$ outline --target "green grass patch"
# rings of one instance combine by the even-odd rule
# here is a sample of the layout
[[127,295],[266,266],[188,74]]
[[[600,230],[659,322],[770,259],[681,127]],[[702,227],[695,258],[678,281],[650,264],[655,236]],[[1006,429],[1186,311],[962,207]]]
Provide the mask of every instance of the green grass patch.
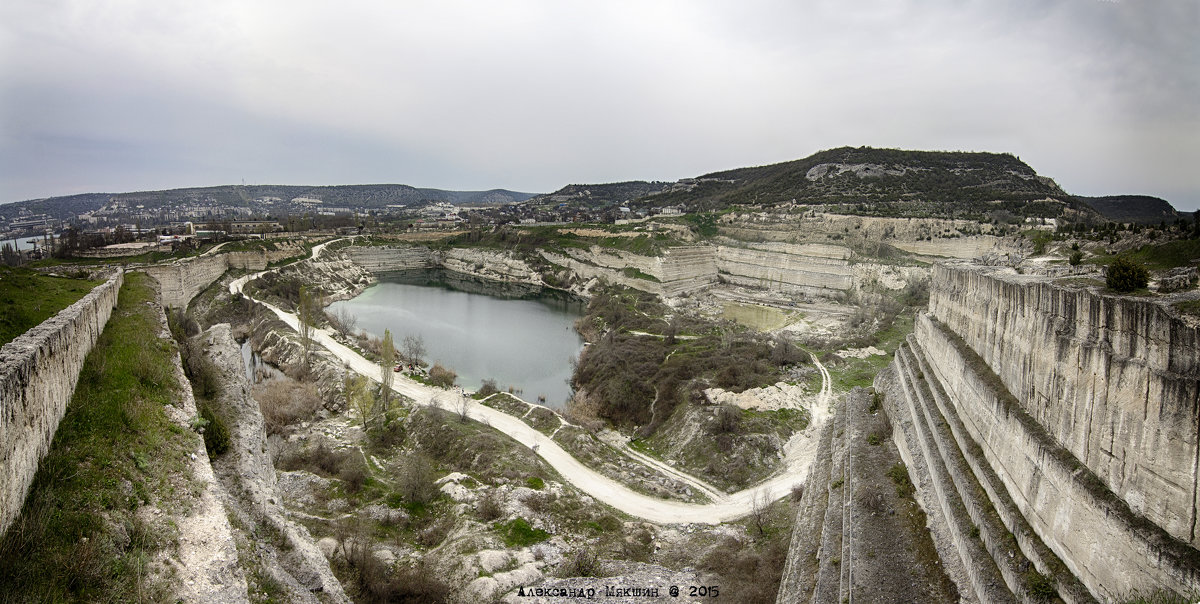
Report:
[[644,272],[634,267],[625,267],[622,271],[625,276],[632,278],[656,282],[660,282],[660,279],[654,276]]
[[497,523],[493,526],[501,535],[507,547],[524,547],[545,541],[550,538],[550,533],[540,529],[532,528],[526,520],[519,517],[507,523]]
[[875,333],[878,343],[874,346],[885,351],[886,355],[868,355],[863,358],[847,358],[828,368],[836,390],[847,391],[855,387],[870,387],[876,375],[891,362],[897,348],[913,330],[913,316],[908,314],[897,315],[891,325]]
[[158,308],[149,277],[139,273],[128,273],[115,310],[99,340],[86,359],[77,386],[46,458],[42,460],[21,514],[0,543],[0,601],[127,601],[166,598],[165,586],[148,584],[147,564],[157,551],[171,546],[174,529],[161,516],[137,515],[136,510],[150,504],[168,513],[185,512],[195,497],[192,482],[184,476],[185,458],[199,443],[199,435],[170,423],[162,407],[176,403],[177,382],[172,367],[174,347],[169,339],[159,339]]
[[1188,239],[1186,240],[1177,240],[1155,245],[1146,245],[1128,254],[1131,259],[1142,263],[1151,270],[1167,270],[1173,268],[1192,265],[1200,256],[1200,239]]
[[6,344],[80,299],[103,281],[46,276],[29,269],[0,266],[0,345]]
[[1176,310],[1184,314],[1196,317],[1200,317],[1200,299],[1196,300],[1191,300],[1175,303],[1173,306]]

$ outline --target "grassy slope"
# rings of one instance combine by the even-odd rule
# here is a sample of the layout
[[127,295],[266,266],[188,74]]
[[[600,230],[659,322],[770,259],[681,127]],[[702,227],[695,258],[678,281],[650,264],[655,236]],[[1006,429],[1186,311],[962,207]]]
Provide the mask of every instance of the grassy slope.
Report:
[[30,269],[0,267],[0,346],[9,342],[83,297],[101,282],[59,277],[44,276]]
[[162,598],[164,589],[148,580],[147,563],[158,550],[174,546],[174,529],[145,509],[145,505],[168,511],[190,504],[194,487],[182,474],[185,456],[197,445],[199,436],[169,422],[162,407],[176,403],[178,385],[172,368],[173,344],[155,337],[159,330],[154,292],[146,275],[131,272],[120,293],[119,304],[80,373],[80,380],[46,458],[42,461],[21,515],[0,542],[0,601],[134,601]]

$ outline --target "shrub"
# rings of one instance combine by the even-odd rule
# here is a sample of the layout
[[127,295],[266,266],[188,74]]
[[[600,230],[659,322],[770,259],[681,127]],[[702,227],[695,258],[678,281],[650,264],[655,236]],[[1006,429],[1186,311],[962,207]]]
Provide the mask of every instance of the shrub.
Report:
[[1076,250],[1071,252],[1068,261],[1069,265],[1076,266],[1080,264],[1083,258],[1083,254],[1082,251]]
[[476,393],[476,398],[485,398],[495,393],[499,392],[496,381],[493,379],[485,379]]
[[535,476],[533,476],[526,479],[526,485],[530,488],[537,490],[541,490],[544,486],[544,482],[542,478]]
[[1124,256],[1118,256],[1108,266],[1106,272],[1106,286],[1116,292],[1126,293],[1146,287],[1149,280],[1149,274],[1146,268],[1140,264]]
[[443,367],[440,363],[435,363],[429,371],[429,380],[433,385],[444,388],[448,388],[454,385],[458,375],[451,369]]
[[213,403],[201,399],[199,407],[201,422],[203,429],[203,437],[206,449],[210,457],[225,453],[229,449],[230,441],[230,433],[223,416],[215,407]]
[[438,496],[439,491],[435,482],[435,474],[432,466],[427,458],[418,454],[413,454],[408,457],[401,470],[398,477],[398,485],[401,492],[408,501],[415,504],[424,505],[433,501]]
[[1030,569],[1025,574],[1024,581],[1028,594],[1034,601],[1045,602],[1051,601],[1057,594],[1052,580],[1034,569]]
[[915,488],[910,479],[904,464],[898,463],[891,467],[887,472],[888,477],[892,480],[895,485],[897,495],[903,497],[907,497],[915,492]]
[[365,464],[361,462],[356,462],[348,456],[343,462],[338,477],[343,482],[343,487],[347,493],[357,493],[362,489],[368,476]]
[[584,547],[574,549],[565,559],[557,574],[561,577],[598,577],[601,569],[599,559],[591,549]]
[[321,403],[315,384],[295,382],[290,380],[272,379],[256,385],[253,390],[253,396],[259,404],[264,420],[264,426],[268,434],[284,434],[288,426],[312,417]]
[[498,524],[494,527],[500,532],[503,539],[508,547],[526,547],[549,539],[550,534],[544,530],[532,528],[524,518],[517,518],[505,524]]
[[478,500],[476,507],[476,511],[480,518],[485,521],[493,521],[499,519],[503,514],[503,510],[497,497],[494,492],[490,491]]
[[738,432],[741,426],[742,413],[739,408],[732,405],[724,404],[718,408],[713,426],[713,430],[715,434],[733,434]]

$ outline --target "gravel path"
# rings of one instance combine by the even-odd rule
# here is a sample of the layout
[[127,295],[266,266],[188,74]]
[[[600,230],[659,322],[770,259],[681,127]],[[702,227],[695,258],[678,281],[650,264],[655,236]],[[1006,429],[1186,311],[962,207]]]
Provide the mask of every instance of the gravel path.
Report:
[[[823,380],[819,401],[810,411],[812,418],[806,430],[793,436],[785,448],[786,470],[764,482],[743,491],[714,498],[713,503],[701,505],[658,499],[636,492],[582,464],[547,436],[517,418],[473,400],[468,401],[468,417],[494,427],[534,451],[558,471],[568,482],[594,498],[630,515],[659,523],[694,523],[717,524],[749,515],[760,492],[772,502],[789,494],[793,486],[804,482],[814,457],[820,430],[829,416],[831,389],[829,373],[814,356],[813,361],[821,372]],[[378,380],[381,368],[335,340],[328,330],[313,330],[313,338],[352,370],[373,380]],[[448,391],[424,385],[398,375],[392,389],[423,405],[438,407],[457,413],[452,401],[455,397],[446,395]],[[294,329],[299,329],[297,316],[258,300]],[[264,273],[257,273],[239,278],[230,284],[230,293],[242,293],[244,284]],[[317,257],[329,242],[313,247],[312,258]],[[658,463],[646,464],[659,472],[668,473]],[[699,487],[706,483],[690,476],[688,482]],[[678,479],[682,473],[671,468],[669,475]],[[702,491],[716,490],[709,486]]]

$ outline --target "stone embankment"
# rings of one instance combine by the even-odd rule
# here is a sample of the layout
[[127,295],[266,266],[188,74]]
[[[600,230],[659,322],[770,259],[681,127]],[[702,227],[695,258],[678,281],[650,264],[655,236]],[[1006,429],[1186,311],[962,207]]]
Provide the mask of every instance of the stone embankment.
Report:
[[194,296],[208,287],[223,275],[228,269],[263,270],[272,262],[297,255],[300,251],[300,247],[281,244],[277,249],[268,251],[245,251],[193,257],[164,264],[157,264],[138,267],[159,282],[163,303],[170,308],[185,308]]
[[72,395],[85,358],[96,342],[116,304],[124,276],[117,272],[78,301],[0,348],[0,487],[0,535],[4,532],[19,513],[40,461],[47,451]]
[[844,397],[841,408],[822,434],[820,448],[800,501],[777,601],[781,604],[797,602],[941,602],[957,600],[955,589],[947,574],[962,574],[961,565],[948,564],[943,567],[935,557],[922,555],[933,546],[915,504],[894,487],[887,473],[899,459],[898,450],[884,439],[890,427],[888,415],[873,402],[872,395],[863,389],[856,389]]
[[884,406],[900,428],[894,437],[925,500],[931,523],[950,536],[940,555],[962,560],[970,576],[958,586],[983,601],[1032,600],[1049,585],[1067,602],[1110,601],[1164,589],[1183,595],[1200,593],[1200,560],[1195,531],[1200,428],[1200,334],[1150,299],[1108,296],[1085,289],[1071,289],[999,268],[955,265],[934,268],[929,312],[918,316],[914,333],[875,385],[886,394]]

